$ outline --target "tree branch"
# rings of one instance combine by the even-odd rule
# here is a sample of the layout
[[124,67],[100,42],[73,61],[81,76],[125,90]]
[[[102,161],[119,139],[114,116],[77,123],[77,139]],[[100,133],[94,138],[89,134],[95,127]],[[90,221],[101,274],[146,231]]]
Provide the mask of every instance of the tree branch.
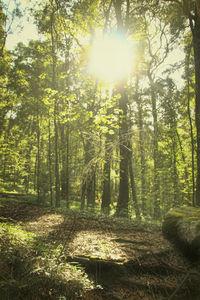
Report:
[[129,21],[130,7],[130,1],[128,0],[126,0],[126,11],[125,26],[126,30],[128,30],[129,25]]
[[171,295],[168,299],[168,300],[172,300],[173,298],[182,287],[184,284],[188,279],[191,275],[197,275],[199,276],[200,274],[198,272],[190,271],[189,271],[184,278],[180,284],[176,289]]
[[109,6],[108,10],[105,12],[105,23],[103,31],[105,34],[107,32],[107,28],[110,14],[111,9],[113,2],[113,0],[111,0]]

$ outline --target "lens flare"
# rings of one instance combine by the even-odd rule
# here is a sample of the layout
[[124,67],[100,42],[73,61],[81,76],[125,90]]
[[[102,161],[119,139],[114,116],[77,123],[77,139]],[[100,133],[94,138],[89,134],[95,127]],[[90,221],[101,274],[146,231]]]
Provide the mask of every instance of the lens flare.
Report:
[[133,48],[131,44],[124,36],[118,35],[107,35],[102,38],[97,38],[94,42],[90,52],[89,67],[89,72],[95,75],[101,79],[105,81],[110,82],[116,81],[122,79],[130,73],[131,71],[133,59]]

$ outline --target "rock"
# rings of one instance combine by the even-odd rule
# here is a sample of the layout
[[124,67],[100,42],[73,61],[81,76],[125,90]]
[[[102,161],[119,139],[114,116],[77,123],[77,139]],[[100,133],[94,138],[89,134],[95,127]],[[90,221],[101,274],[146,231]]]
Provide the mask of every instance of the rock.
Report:
[[171,242],[181,250],[181,252],[189,258],[195,260],[200,258],[200,208],[192,207],[179,207],[181,208],[176,208],[169,211],[165,218],[163,222],[162,227],[163,236]]

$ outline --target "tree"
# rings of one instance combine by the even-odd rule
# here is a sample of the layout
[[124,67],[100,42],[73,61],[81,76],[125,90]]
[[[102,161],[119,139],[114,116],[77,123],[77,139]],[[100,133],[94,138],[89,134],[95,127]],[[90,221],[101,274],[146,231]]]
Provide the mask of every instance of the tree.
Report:
[[[129,192],[129,186],[128,169],[129,159],[128,138],[129,140],[128,131],[127,108],[128,100],[127,91],[125,87],[126,83],[126,79],[123,79],[117,86],[120,95],[119,104],[120,113],[119,118],[119,125],[120,123],[119,132],[119,138],[120,160],[120,176],[119,191],[119,195],[116,213],[118,215],[126,217],[128,214]],[[129,15],[129,1],[126,2],[126,15],[124,21],[122,15],[122,1],[117,0],[113,2],[114,6],[117,23],[117,29],[120,33],[122,31],[125,35],[127,30],[126,26],[128,21]]]
[[[200,5],[199,0],[194,1],[190,0],[177,1],[175,0],[169,0],[170,4],[172,8],[172,17],[174,11],[175,13],[174,17],[180,20],[180,17],[178,18],[177,10],[181,8],[182,12],[183,12],[182,17],[186,16],[188,20],[193,39],[194,60],[195,72],[195,120],[197,135],[197,151],[196,149],[197,157],[197,164],[196,187],[196,205],[200,207],[200,56],[199,52],[200,44],[200,16],[199,11]],[[173,16],[172,18],[172,27],[173,25]]]

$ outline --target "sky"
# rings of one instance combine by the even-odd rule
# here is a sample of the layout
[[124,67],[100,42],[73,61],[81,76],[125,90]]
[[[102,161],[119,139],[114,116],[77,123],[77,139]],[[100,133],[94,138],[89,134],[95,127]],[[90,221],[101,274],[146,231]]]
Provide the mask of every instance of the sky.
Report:
[[27,45],[30,40],[34,40],[38,39],[38,35],[37,31],[36,26],[29,21],[29,23],[26,19],[23,23],[23,30],[20,32],[15,33],[13,34],[9,34],[7,38],[6,44],[6,48],[10,50],[13,50],[17,44],[18,42],[22,42]]
[[[34,23],[34,18],[30,14],[29,8],[33,6],[33,2],[35,1],[34,8],[40,2],[36,0],[4,0],[2,1],[7,7],[7,14],[9,17],[9,11],[12,11],[15,7],[15,1],[17,1],[21,5],[19,6],[22,10],[26,10],[22,18],[15,18],[15,19],[12,25],[12,29],[13,33],[8,34],[6,42],[6,48],[10,50],[14,49],[18,42],[23,42],[26,46],[30,40],[37,40],[41,37],[38,34],[36,26]],[[173,53],[171,53],[164,63],[161,70],[160,75],[162,77],[161,73],[165,68],[169,68],[170,65],[172,65],[184,57],[182,49],[177,48]],[[183,70],[179,70],[175,72],[171,76],[176,82],[178,88],[181,88],[183,84],[183,80],[181,78],[181,74]]]
[[[16,1],[21,4],[19,5],[20,9],[25,10],[23,17],[19,18],[15,18],[12,24],[11,31],[8,35],[7,37],[6,44],[6,48],[10,50],[14,49],[18,42],[22,42],[27,45],[30,40],[38,39],[38,34],[36,26],[34,23],[34,18],[30,14],[28,10],[28,8],[32,6],[33,5],[33,1],[23,0],[19,0],[21,1]],[[4,0],[1,2],[6,5],[8,9],[6,14],[8,18],[10,17],[9,12],[13,10],[15,7],[15,1],[13,0]],[[7,24],[7,29],[9,25],[9,21]]]

